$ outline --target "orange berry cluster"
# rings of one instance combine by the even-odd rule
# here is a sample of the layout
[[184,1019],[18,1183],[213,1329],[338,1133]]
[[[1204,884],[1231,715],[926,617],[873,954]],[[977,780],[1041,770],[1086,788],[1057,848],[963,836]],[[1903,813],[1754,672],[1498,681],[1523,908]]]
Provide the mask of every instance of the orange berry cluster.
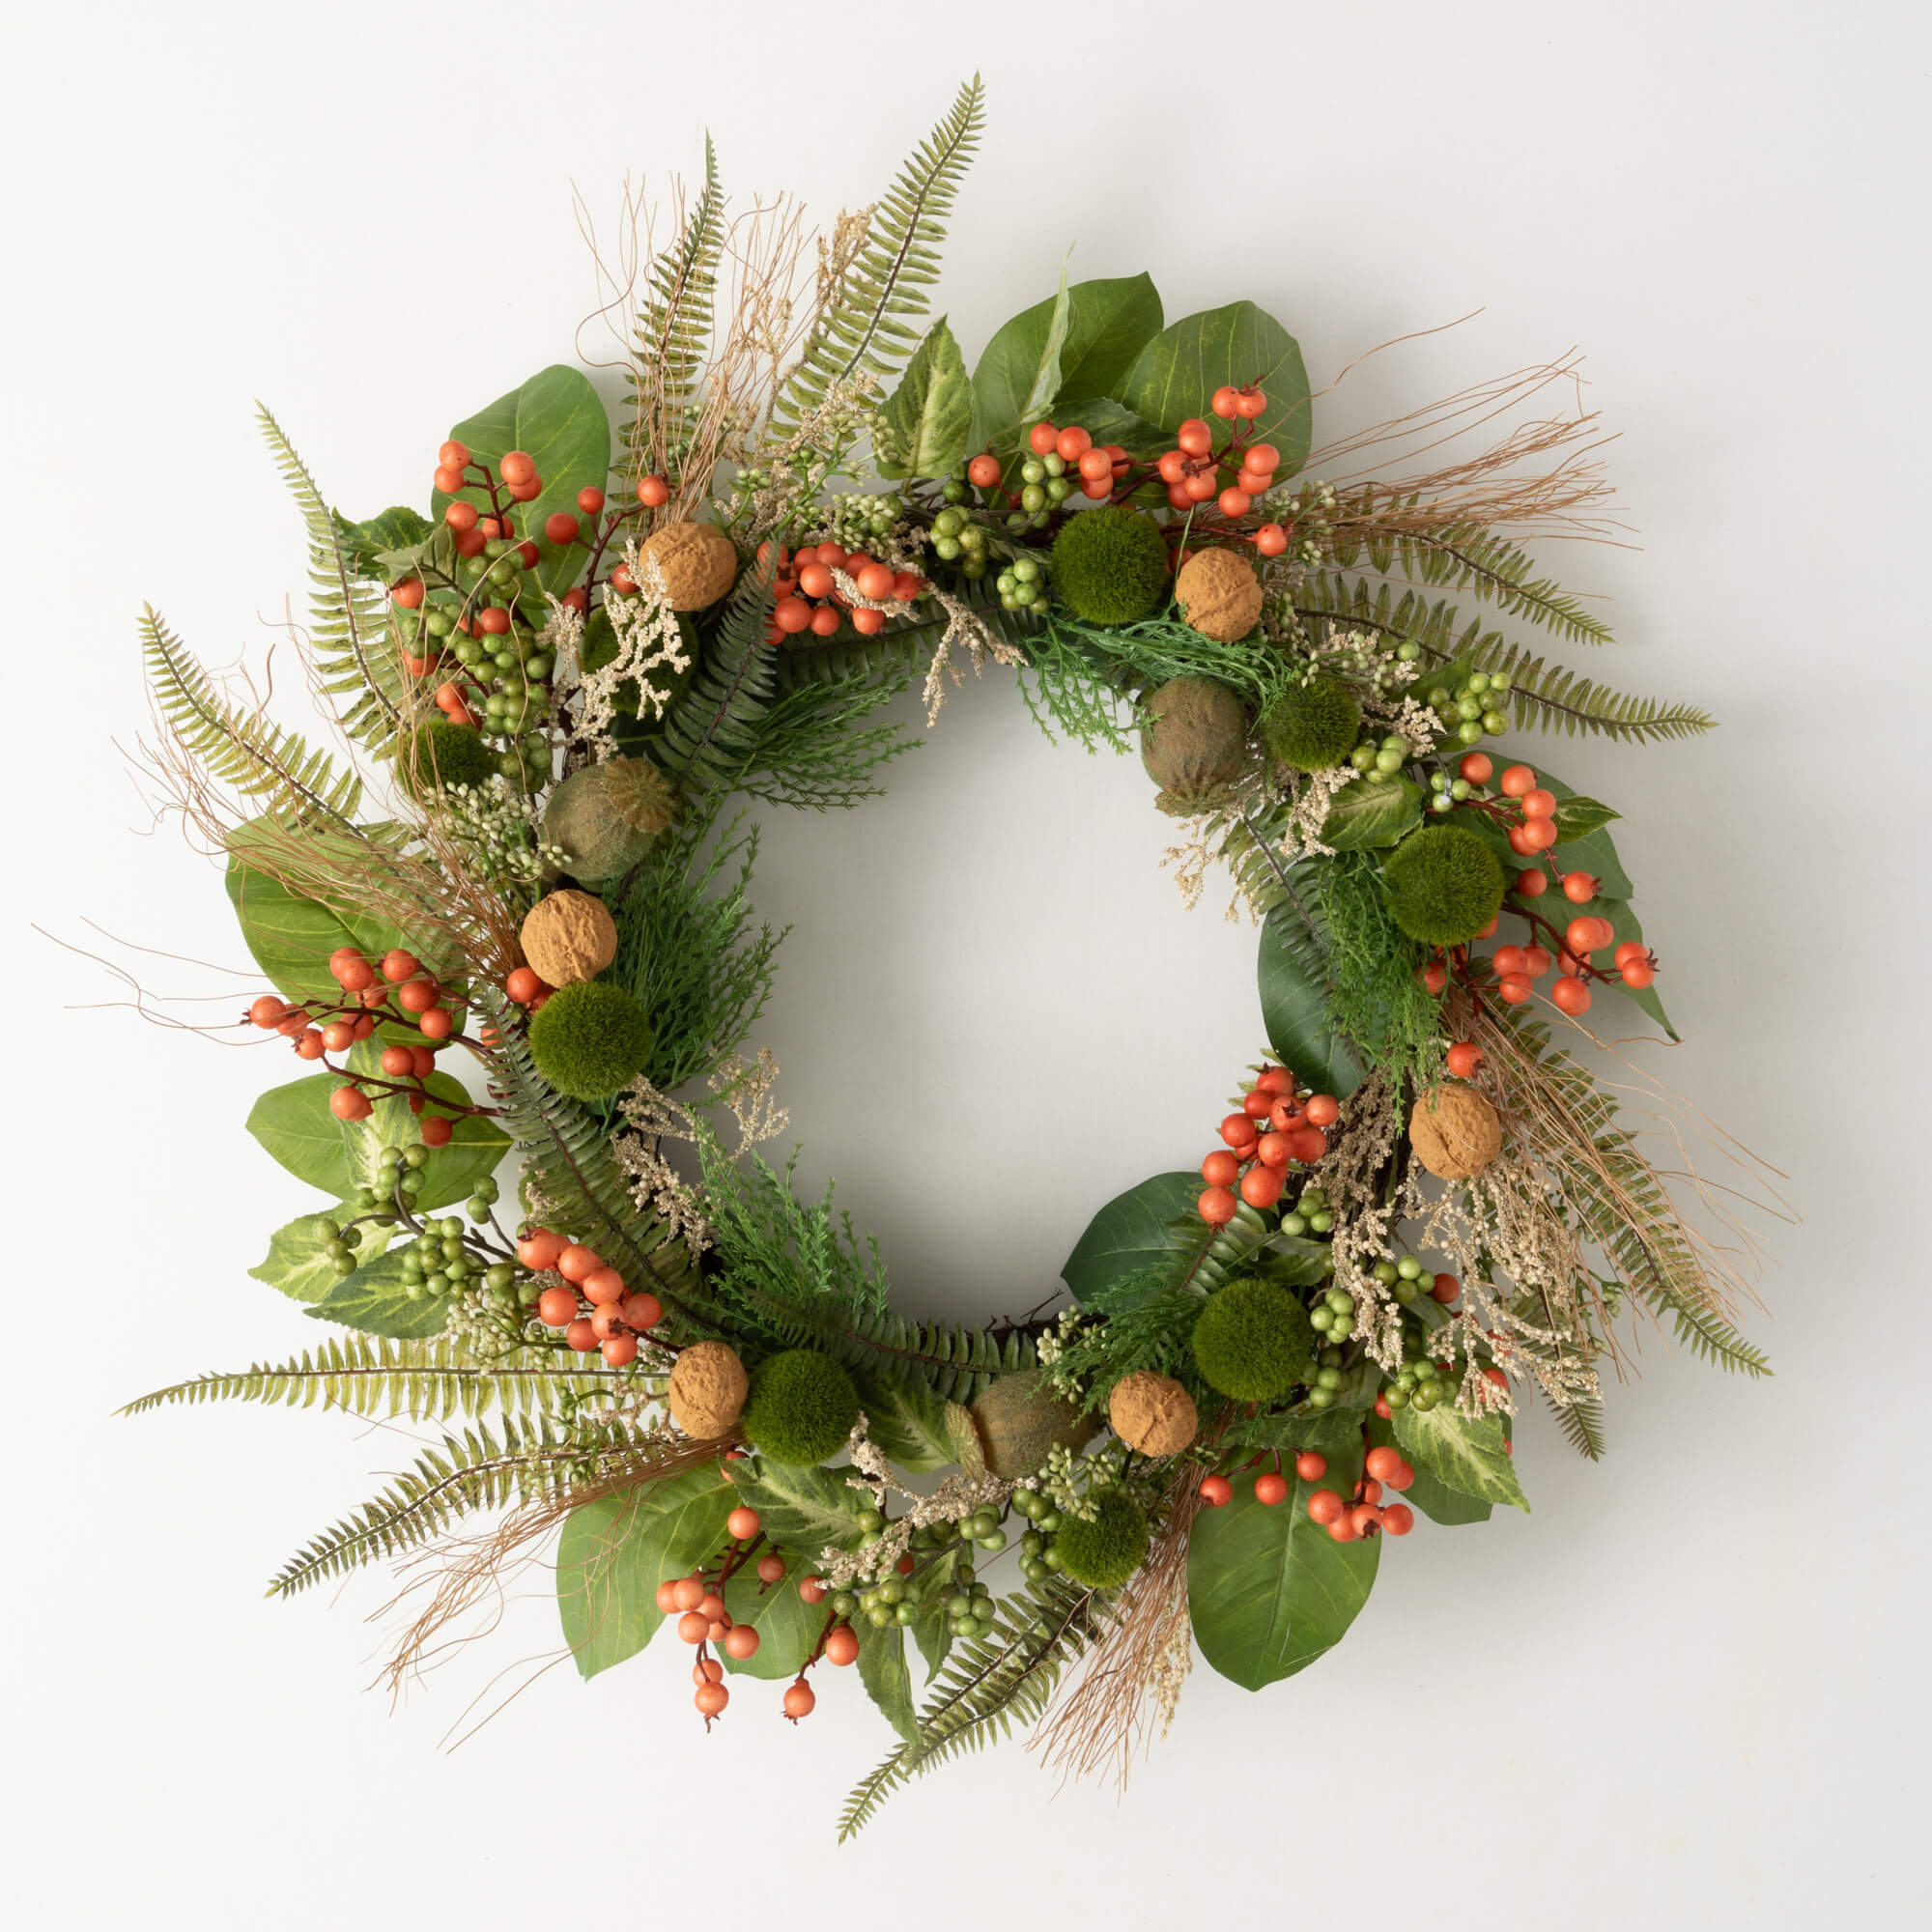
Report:
[[1274,1065],[1264,1069],[1244,1098],[1241,1111],[1226,1116],[1218,1129],[1225,1147],[1207,1155],[1200,1169],[1207,1186],[1196,1203],[1201,1217],[1211,1226],[1223,1227],[1235,1218],[1239,1200],[1263,1211],[1275,1206],[1284,1191],[1291,1163],[1308,1167],[1325,1156],[1328,1144],[1325,1130],[1339,1118],[1339,1102],[1331,1095],[1300,1090],[1290,1069]]
[[[709,1725],[730,1703],[723,1661],[705,1653],[714,1644],[734,1662],[745,1662],[757,1654],[762,1640],[754,1627],[734,1622],[724,1600],[724,1583],[743,1566],[762,1533],[758,1511],[743,1504],[731,1511],[724,1524],[730,1543],[708,1578],[704,1568],[660,1582],[654,1599],[661,1614],[677,1617],[676,1634],[698,1652],[693,1665],[694,1704]],[[806,1670],[822,1655],[837,1665],[850,1665],[858,1655],[858,1640],[848,1626],[830,1618]],[[812,1713],[816,1698],[802,1672],[782,1694],[781,1711],[794,1723]],[[761,1595],[783,1580],[786,1569],[783,1557],[770,1550],[755,1563]],[[822,1579],[809,1575],[797,1584],[801,1601],[811,1606],[822,1603],[829,1592]]]
[[[1233,521],[1250,513],[1254,497],[1272,487],[1282,455],[1273,444],[1248,442],[1249,429],[1238,430],[1218,454],[1214,451],[1212,427],[1203,418],[1188,418],[1176,431],[1176,446],[1160,455],[1155,467],[1173,508],[1186,514],[1212,500],[1223,516]],[[1224,385],[1212,397],[1211,408],[1222,418],[1249,423],[1265,412],[1265,393],[1250,384],[1239,388]],[[1251,534],[1263,554],[1279,555],[1288,548],[1288,534],[1278,524],[1268,523]]]
[[[1414,1480],[1415,1470],[1396,1449],[1384,1446],[1369,1450],[1363,1475],[1347,1501],[1335,1489],[1319,1489],[1308,1498],[1307,1511],[1310,1520],[1327,1528],[1333,1541],[1350,1542],[1379,1533],[1404,1536],[1413,1527],[1414,1514],[1406,1503],[1382,1504],[1383,1488],[1406,1492]],[[1275,1457],[1276,1466],[1256,1477],[1252,1489],[1257,1503],[1268,1508],[1286,1502],[1291,1487]],[[1215,1472],[1203,1479],[1198,1492],[1207,1507],[1222,1508],[1233,1499],[1233,1484],[1228,1476]],[[1327,1460],[1320,1451],[1302,1450],[1293,1459],[1294,1473],[1301,1482],[1317,1483],[1327,1473]]]
[[580,1354],[598,1350],[608,1367],[622,1368],[637,1357],[639,1336],[656,1327],[664,1316],[659,1298],[647,1292],[630,1293],[621,1274],[592,1249],[545,1227],[528,1228],[518,1240],[518,1263],[532,1272],[554,1271],[563,1278],[561,1284],[544,1288],[536,1299],[536,1316],[547,1327],[563,1330],[566,1344]]
[[[346,1078],[330,1096],[330,1112],[346,1123],[368,1119],[375,1107],[365,1088],[406,1093],[412,1112],[422,1115],[430,1097],[422,1084],[435,1069],[437,1048],[453,1036],[454,1014],[440,1003],[450,995],[409,951],[393,949],[373,964],[357,948],[345,946],[330,954],[329,971],[346,996],[337,1006],[291,1006],[270,992],[255,997],[246,1011],[249,1023],[291,1038],[298,1057],[310,1061],[344,1052],[372,1037],[380,1020],[392,1025],[413,1023],[424,1042],[385,1045],[379,1063],[385,1081],[364,1075]],[[422,1121],[421,1139],[431,1149],[446,1145],[454,1132],[450,1119],[435,1114]]]
[[817,638],[832,638],[847,620],[860,635],[875,636],[885,625],[886,612],[853,604],[839,588],[833,572],[842,572],[856,586],[859,596],[873,603],[914,602],[929,588],[923,578],[912,572],[898,572],[860,551],[849,551],[833,541],[790,551],[780,549],[774,589],[777,601],[766,641],[773,644],[808,631]]

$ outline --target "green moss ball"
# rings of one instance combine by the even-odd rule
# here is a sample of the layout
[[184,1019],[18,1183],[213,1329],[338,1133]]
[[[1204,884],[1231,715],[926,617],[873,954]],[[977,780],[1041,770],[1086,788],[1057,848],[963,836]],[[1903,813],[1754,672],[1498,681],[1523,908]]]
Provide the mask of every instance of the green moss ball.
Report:
[[1145,1560],[1151,1540],[1145,1514],[1122,1490],[1110,1490],[1097,1496],[1097,1512],[1092,1521],[1068,1515],[1064,1520],[1054,1541],[1065,1575],[1091,1588],[1109,1589],[1123,1583]]
[[421,724],[398,743],[398,771],[412,791],[422,792],[460,785],[474,788],[484,787],[497,770],[496,760],[475,727],[441,720]]
[[1313,1374],[1312,1332],[1305,1309],[1294,1295],[1274,1284],[1246,1279],[1232,1284],[1213,1294],[1195,1324],[1192,1341],[1195,1361],[1203,1377],[1215,1390],[1238,1401],[1264,1403]]
[[1167,599],[1169,581],[1166,545],[1158,526],[1148,516],[1126,507],[1104,507],[1071,516],[1055,541],[1052,554],[1052,582],[1055,597],[1077,616],[1096,625],[1115,626],[1134,622],[1152,613]]
[[1361,723],[1359,704],[1347,686],[1335,678],[1318,677],[1306,684],[1291,688],[1272,704],[1263,719],[1263,734],[1273,757],[1296,770],[1310,773],[1330,769],[1349,755],[1357,741]]
[[1502,867],[1492,849],[1475,833],[1457,826],[1435,826],[1416,831],[1399,844],[1386,863],[1385,875],[1392,916],[1404,933],[1435,947],[1460,945],[1475,937],[1498,915],[1507,886]]
[[602,1100],[621,1091],[644,1068],[654,1040],[651,1026],[641,1007],[620,984],[586,980],[563,986],[551,993],[529,1024],[528,1044],[538,1071],[556,1092],[580,1100]]
[[832,1357],[812,1350],[793,1350],[767,1359],[753,1374],[741,1426],[745,1436],[756,1450],[777,1463],[809,1466],[824,1462],[843,1446],[860,1412],[860,1397],[846,1370]]

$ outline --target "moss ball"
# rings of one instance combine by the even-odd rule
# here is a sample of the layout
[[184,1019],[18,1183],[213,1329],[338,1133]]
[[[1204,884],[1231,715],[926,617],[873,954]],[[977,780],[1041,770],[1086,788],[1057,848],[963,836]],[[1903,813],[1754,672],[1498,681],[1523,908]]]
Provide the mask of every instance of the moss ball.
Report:
[[1384,868],[1391,913],[1398,926],[1409,937],[1433,946],[1459,946],[1477,936],[1498,915],[1507,887],[1502,867],[1492,848],[1475,833],[1457,826],[1432,826],[1413,833],[1395,848]]
[[547,997],[529,1024],[528,1046],[539,1074],[558,1093],[580,1100],[601,1100],[621,1092],[643,1069],[653,1043],[652,1028],[642,1009],[625,988],[607,981],[585,980],[560,987]]
[[1148,698],[1142,739],[1143,767],[1161,788],[1157,802],[1164,810],[1181,814],[1214,804],[1240,771],[1247,753],[1247,714],[1237,695],[1210,679],[1183,676],[1162,685]]
[[1285,1289],[1256,1279],[1233,1283],[1213,1295],[1195,1323],[1192,1344],[1196,1364],[1208,1384],[1226,1396],[1244,1402],[1264,1402],[1276,1397],[1314,1372],[1310,1322],[1301,1302]]
[[1350,688],[1335,678],[1318,677],[1309,683],[1290,688],[1272,704],[1262,720],[1263,736],[1273,757],[1295,770],[1311,773],[1330,769],[1348,756],[1357,741],[1361,721],[1359,706]]
[[1124,1582],[1144,1561],[1151,1542],[1145,1514],[1123,1491],[1111,1489],[1097,1496],[1097,1512],[1092,1520],[1065,1515],[1054,1542],[1065,1575],[1091,1588],[1111,1589]]
[[1175,584],[1176,600],[1187,624],[1199,634],[1221,641],[1234,642],[1248,637],[1257,627],[1265,598],[1254,567],[1233,550],[1215,547],[1195,554],[1179,568]]
[[660,770],[643,758],[617,757],[572,772],[555,787],[543,812],[544,840],[562,850],[564,869],[587,885],[601,886],[617,880],[647,857],[674,819],[675,799]]
[[860,1413],[860,1397],[846,1370],[832,1357],[812,1350],[793,1350],[770,1358],[754,1371],[742,1421],[746,1439],[772,1462],[789,1465],[810,1465],[824,1462],[843,1446]]
[[1077,616],[1096,625],[1115,626],[1132,623],[1152,613],[1165,600],[1168,588],[1167,548],[1159,527],[1147,516],[1126,507],[1104,507],[1071,516],[1056,539],[1052,554],[1052,582],[1055,597]]
[[422,724],[398,743],[398,771],[411,791],[419,792],[461,785],[478,790],[488,784],[497,766],[477,728],[441,719]]

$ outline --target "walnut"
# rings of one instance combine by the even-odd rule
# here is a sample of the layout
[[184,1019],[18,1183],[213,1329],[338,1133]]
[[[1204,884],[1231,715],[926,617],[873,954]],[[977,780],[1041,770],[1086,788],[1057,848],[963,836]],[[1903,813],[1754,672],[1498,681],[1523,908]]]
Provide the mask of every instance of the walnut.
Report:
[[1414,1153],[1429,1172],[1446,1179],[1471,1179],[1484,1171],[1500,1152],[1502,1141],[1500,1119],[1490,1102],[1468,1086],[1444,1084],[1418,1097],[1409,1116],[1408,1131]]
[[588,894],[569,889],[549,893],[524,920],[519,937],[528,965],[553,988],[593,979],[613,961],[618,944],[614,921],[601,900]]
[[1176,1379],[1149,1369],[1130,1374],[1116,1385],[1109,1398],[1109,1420],[1117,1435],[1132,1449],[1155,1459],[1179,1454],[1194,1441],[1198,1426],[1197,1406],[1186,1389]]
[[682,1349],[670,1374],[667,1401],[671,1417],[687,1435],[703,1441],[734,1433],[746,1404],[749,1382],[744,1366],[732,1349],[723,1342],[705,1341]]
[[1246,638],[1259,622],[1264,601],[1263,588],[1251,565],[1229,549],[1211,548],[1196,553],[1183,564],[1176,580],[1175,593],[1188,626],[1205,636],[1229,643]]
[[658,529],[643,546],[643,555],[657,565],[665,580],[667,599],[671,610],[679,611],[703,610],[720,601],[730,589],[737,574],[738,556],[731,540],[713,525],[678,522]]

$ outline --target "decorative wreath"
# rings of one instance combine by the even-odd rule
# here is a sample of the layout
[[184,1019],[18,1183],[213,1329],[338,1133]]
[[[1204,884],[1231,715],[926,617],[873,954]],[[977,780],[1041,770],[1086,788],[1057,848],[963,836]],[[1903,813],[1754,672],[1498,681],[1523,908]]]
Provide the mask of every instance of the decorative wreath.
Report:
[[[1367,1600],[1386,1540],[1526,1505],[1511,1452],[1517,1401],[1533,1391],[1585,1455],[1602,1451],[1601,1381],[1646,1313],[1717,1364],[1760,1375],[1766,1362],[1735,1330],[1740,1272],[1689,1220],[1584,1061],[1586,1014],[1667,1024],[1606,806],[1486,742],[1532,726],[1640,744],[1708,729],[1702,711],[1616,694],[1508,639],[1494,616],[1599,646],[1605,626],[1533,570],[1520,538],[1601,530],[1591,418],[1529,419],[1469,458],[1385,482],[1359,460],[1496,420],[1573,366],[1510,377],[1313,455],[1309,384],[1294,338],[1249,300],[1168,322],[1149,275],[1062,285],[998,329],[972,373],[944,319],[921,329],[947,216],[982,124],[976,79],[875,205],[838,219],[810,259],[791,203],[728,215],[714,161],[644,269],[620,428],[578,367],[551,366],[449,432],[427,503],[353,521],[333,511],[271,416],[261,424],[307,526],[315,606],[297,640],[341,750],[319,751],[197,663],[151,611],[142,623],[158,734],[144,760],[164,803],[216,855],[264,990],[241,1020],[314,1067],[257,1101],[247,1128],[322,1204],[273,1234],[255,1276],[343,1333],[292,1361],[200,1378],[132,1405],[236,1398],[444,1423],[440,1443],[281,1570],[281,1595],[386,1558],[405,1572],[398,1687],[522,1566],[552,1551],[563,1635],[587,1678],[673,1628],[706,1725],[737,1706],[799,1720],[848,1664],[899,1737],[842,1814],[847,1833],[905,1779],[1030,1719],[1048,1763],[1120,1769],[1172,1711],[1193,1653],[1250,1690],[1297,1672],[1337,1643]],[[854,807],[911,741],[876,713],[923,675],[930,724],[958,654],[1009,668],[1042,725],[1088,748],[1139,748],[1190,904],[1216,864],[1260,927],[1259,1000],[1270,1055],[1244,1072],[1199,1168],[1159,1174],[1099,1208],[1065,1264],[1065,1310],[964,1329],[895,1315],[875,1247],[752,1150],[785,1130],[772,1054],[752,1046],[779,944],[747,898],[757,836],[743,806]]]

